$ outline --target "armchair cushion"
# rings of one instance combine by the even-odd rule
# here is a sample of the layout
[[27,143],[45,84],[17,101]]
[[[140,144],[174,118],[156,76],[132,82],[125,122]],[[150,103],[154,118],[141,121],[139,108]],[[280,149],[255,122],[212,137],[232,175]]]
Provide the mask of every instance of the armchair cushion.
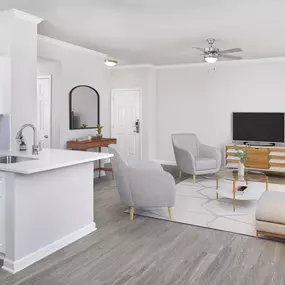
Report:
[[203,170],[215,169],[217,166],[217,161],[215,159],[207,157],[198,156],[194,158],[196,159],[195,160],[196,170],[200,171]]
[[129,167],[140,169],[152,170],[156,170],[162,172],[164,171],[161,165],[158,163],[151,161],[146,161],[134,159],[128,159],[128,163]]
[[170,207],[174,206],[175,202],[175,183],[174,179],[170,173],[154,170],[150,170],[134,168],[127,168],[126,173],[129,184],[132,191],[133,204],[129,206],[140,207]]

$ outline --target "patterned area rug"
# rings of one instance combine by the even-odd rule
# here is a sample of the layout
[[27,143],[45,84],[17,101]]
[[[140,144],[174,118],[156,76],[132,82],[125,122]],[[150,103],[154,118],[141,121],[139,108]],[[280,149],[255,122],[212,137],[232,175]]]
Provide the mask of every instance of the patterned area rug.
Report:
[[[233,199],[225,198],[220,194],[218,201],[216,198],[216,183],[214,178],[201,177],[194,185],[192,179],[188,179],[176,185],[176,202],[173,208],[173,222],[188,224],[214,229],[242,234],[251,236],[255,236],[255,213],[257,200],[242,200],[236,201],[236,212],[233,211]],[[147,209],[136,209],[135,214],[160,219],[169,220],[167,208],[151,208]],[[254,194],[255,197],[259,198],[265,190],[265,183],[259,182],[249,182],[249,189],[247,193],[242,195]],[[223,180],[219,182],[220,193],[226,192],[232,193],[232,182]],[[285,185],[269,184],[269,191],[280,191],[285,190]]]

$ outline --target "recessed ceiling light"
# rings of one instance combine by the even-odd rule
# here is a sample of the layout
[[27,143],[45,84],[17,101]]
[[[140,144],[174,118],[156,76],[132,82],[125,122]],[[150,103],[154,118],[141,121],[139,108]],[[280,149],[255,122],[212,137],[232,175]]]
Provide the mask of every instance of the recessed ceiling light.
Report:
[[115,67],[113,66],[117,65],[118,61],[114,60],[106,59],[104,62],[106,66],[111,67]]

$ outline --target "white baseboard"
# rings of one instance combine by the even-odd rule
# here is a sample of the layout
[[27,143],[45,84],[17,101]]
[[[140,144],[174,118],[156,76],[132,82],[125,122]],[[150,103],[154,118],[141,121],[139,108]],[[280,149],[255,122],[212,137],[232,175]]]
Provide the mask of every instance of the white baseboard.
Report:
[[35,252],[24,257],[19,260],[14,261],[4,258],[4,264],[2,269],[9,272],[13,274],[18,272],[38,261],[51,254],[70,244],[87,235],[96,230],[96,223],[92,223],[64,237],[45,247],[40,249]]
[[152,161],[156,162],[163,165],[168,165],[177,166],[176,162],[174,161],[169,161],[161,160],[153,159]]

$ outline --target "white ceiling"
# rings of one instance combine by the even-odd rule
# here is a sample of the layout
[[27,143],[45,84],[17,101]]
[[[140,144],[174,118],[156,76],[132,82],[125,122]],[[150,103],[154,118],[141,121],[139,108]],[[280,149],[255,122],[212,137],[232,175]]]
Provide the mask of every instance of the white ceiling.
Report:
[[217,39],[216,44],[219,48],[224,49],[239,47],[244,51],[238,54],[246,58],[261,58],[285,56],[285,39],[284,35],[285,21],[285,0],[164,0],[0,0],[0,10],[15,8],[46,19],[39,27],[39,33],[54,38],[72,43],[107,54],[120,60],[121,64],[146,64],[163,65],[200,62],[202,58],[199,51],[191,48],[191,46],[206,46],[205,38],[212,37]]

